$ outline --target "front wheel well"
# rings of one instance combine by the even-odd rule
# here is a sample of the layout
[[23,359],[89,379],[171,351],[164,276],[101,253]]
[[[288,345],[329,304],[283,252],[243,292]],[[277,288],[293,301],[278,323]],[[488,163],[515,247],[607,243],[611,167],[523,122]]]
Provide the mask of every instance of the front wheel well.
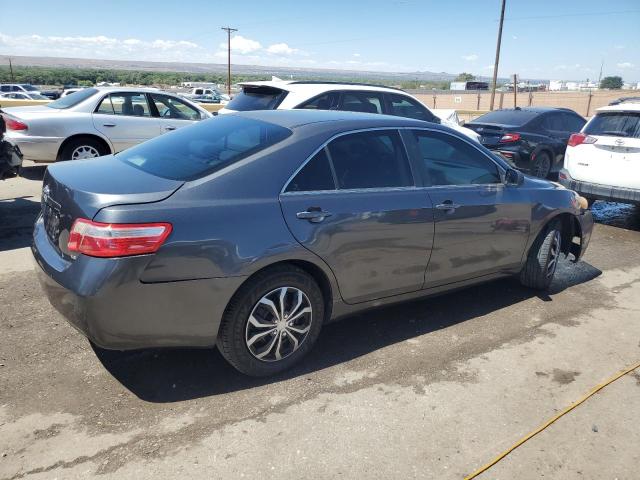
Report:
[[555,216],[547,222],[541,232],[546,232],[550,224],[551,224],[555,221],[560,221],[561,225],[561,251],[566,255],[572,254],[577,258],[579,257],[582,237],[582,232],[579,220],[575,216],[570,213],[562,213],[556,216]]
[[67,146],[73,141],[79,140],[84,138],[89,139],[95,140],[101,145],[102,149],[101,154],[106,155],[113,153],[110,146],[102,137],[92,134],[75,134],[65,139],[60,146],[57,153],[56,161],[60,161],[62,154]]

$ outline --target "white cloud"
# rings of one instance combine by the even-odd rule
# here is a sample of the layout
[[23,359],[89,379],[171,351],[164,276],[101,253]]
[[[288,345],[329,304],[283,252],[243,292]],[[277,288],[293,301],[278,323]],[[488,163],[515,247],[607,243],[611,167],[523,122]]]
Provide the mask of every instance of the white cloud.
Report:
[[[257,51],[262,49],[262,45],[257,41],[244,37],[240,35],[236,35],[231,38],[231,47],[232,53],[235,52],[244,55]],[[228,46],[226,42],[219,44],[219,48],[222,50],[227,50]]]
[[621,69],[630,69],[635,67],[635,65],[629,62],[623,62],[621,63],[617,63],[617,67]]
[[289,47],[287,43],[278,43],[269,46],[266,50],[269,54],[284,55],[290,55],[295,54],[299,52],[299,50],[294,48]]
[[467,61],[475,61],[479,58],[477,54],[470,54],[468,55],[463,55],[461,58]]

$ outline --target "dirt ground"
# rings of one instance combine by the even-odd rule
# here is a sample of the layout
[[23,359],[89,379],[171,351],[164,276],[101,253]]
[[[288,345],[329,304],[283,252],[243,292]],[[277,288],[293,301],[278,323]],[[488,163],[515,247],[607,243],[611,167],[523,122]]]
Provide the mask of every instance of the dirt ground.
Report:
[[[445,295],[361,314],[326,327],[311,355],[296,369],[271,379],[250,379],[235,372],[215,350],[150,350],[124,353],[95,349],[51,308],[37,284],[28,248],[31,225],[38,211],[42,167],[28,166],[24,177],[0,181],[0,479],[82,479],[95,477],[119,479],[232,478],[418,478],[459,479],[476,469],[614,373],[640,360],[640,208],[597,202],[594,213],[598,220],[587,256],[578,265],[562,262],[549,294],[539,295],[508,279]],[[640,372],[636,371],[610,385],[480,476],[484,479],[637,479],[640,456]]]

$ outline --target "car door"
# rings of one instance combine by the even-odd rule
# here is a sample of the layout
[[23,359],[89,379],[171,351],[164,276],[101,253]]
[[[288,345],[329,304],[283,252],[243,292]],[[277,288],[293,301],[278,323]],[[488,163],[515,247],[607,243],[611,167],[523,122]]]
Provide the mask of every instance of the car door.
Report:
[[433,251],[425,277],[425,289],[515,268],[520,264],[529,233],[531,221],[531,206],[525,191],[516,187],[506,186],[501,179],[501,167],[487,154],[467,141],[451,134],[440,131],[415,129],[405,133],[410,152],[417,157],[428,195],[434,207],[435,229]]
[[160,130],[162,134],[191,124],[202,119],[201,112],[186,103],[174,97],[161,94],[151,93],[150,96],[153,108],[155,108],[158,117],[160,121]]
[[302,245],[325,261],[335,274],[342,297],[346,303],[357,303],[418,290],[422,287],[433,240],[433,212],[429,197],[415,185],[411,167],[397,130],[375,130],[350,133],[335,138],[313,156],[286,185],[280,199],[284,217],[291,232]]
[[110,140],[116,153],[155,137],[160,134],[160,128],[159,119],[153,115],[145,93],[139,92],[114,92],[104,97],[92,115],[93,125],[97,130]]

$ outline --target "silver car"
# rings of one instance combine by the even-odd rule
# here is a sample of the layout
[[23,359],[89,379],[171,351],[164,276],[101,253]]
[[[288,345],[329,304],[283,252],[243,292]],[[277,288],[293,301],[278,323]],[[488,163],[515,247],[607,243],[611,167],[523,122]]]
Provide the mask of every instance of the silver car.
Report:
[[104,88],[87,88],[45,105],[2,108],[1,112],[7,126],[6,138],[21,148],[25,159],[37,162],[48,162],[89,158],[116,153],[169,131],[174,130],[212,116],[209,112],[189,101],[156,89],[108,87]]

